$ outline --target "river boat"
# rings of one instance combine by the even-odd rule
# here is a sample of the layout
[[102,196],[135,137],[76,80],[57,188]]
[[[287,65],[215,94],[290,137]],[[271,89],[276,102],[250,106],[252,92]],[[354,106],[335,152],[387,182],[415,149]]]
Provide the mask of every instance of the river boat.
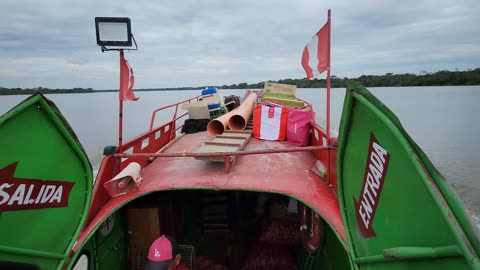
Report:
[[[153,240],[163,234],[175,236],[183,252],[182,260],[194,269],[480,269],[480,243],[477,229],[454,191],[402,126],[399,120],[385,105],[358,83],[347,86],[338,138],[331,136],[312,119],[307,146],[298,146],[288,141],[255,139],[249,121],[251,113],[244,115],[241,130],[213,136],[208,131],[186,134],[180,132],[189,114],[181,112],[181,106],[198,101],[197,97],[153,110],[150,128],[130,141],[105,149],[105,155],[95,179],[87,156],[74,132],[53,102],[39,94],[30,97],[0,117],[0,269],[78,269],[80,263],[88,270],[115,269],[143,269],[148,247]],[[169,109],[174,110],[173,116],[163,124],[155,125],[157,115]],[[211,262],[209,267],[198,266],[201,260]],[[309,101],[301,101],[304,106],[314,111]]]

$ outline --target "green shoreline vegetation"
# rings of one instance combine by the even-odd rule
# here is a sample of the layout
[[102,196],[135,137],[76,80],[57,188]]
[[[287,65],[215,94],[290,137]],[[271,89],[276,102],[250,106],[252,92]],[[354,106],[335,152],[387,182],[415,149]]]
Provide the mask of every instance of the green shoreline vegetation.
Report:
[[[358,82],[366,87],[391,87],[414,86],[451,86],[480,85],[480,68],[464,71],[448,71],[444,70],[433,73],[429,73],[425,71],[421,71],[419,75],[409,73],[401,74],[386,73],[385,75],[363,75],[357,78],[341,78],[334,76],[331,77],[331,88],[344,88],[347,83],[354,81]],[[27,95],[35,93],[49,94],[110,92],[115,92],[119,90],[95,90],[91,88],[53,89],[41,87],[35,88],[8,88],[0,87],[0,95]],[[272,82],[295,85],[299,88],[326,88],[326,79],[314,79],[310,80],[302,79],[286,79],[267,82]],[[264,87],[264,82],[249,84],[244,82],[238,84],[214,86],[223,89],[260,89]],[[137,91],[183,90],[202,89],[206,87],[205,86],[199,87],[158,88],[152,89],[133,89]]]
[[55,94],[76,93],[95,93],[96,91],[92,88],[83,88],[61,89],[51,89],[42,87],[34,88],[8,88],[0,87],[0,95],[29,95],[37,93],[48,94]]

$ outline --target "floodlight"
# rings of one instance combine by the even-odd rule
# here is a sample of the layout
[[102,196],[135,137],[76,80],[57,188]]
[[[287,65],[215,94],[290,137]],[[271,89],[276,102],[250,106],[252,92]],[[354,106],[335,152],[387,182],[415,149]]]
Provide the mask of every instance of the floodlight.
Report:
[[[118,51],[120,58],[120,77],[119,100],[119,141],[117,153],[122,153],[123,113],[123,100],[137,100],[133,94],[132,90],[133,86],[133,69],[128,64],[124,57],[124,50],[138,50],[138,47],[134,37],[131,31],[131,25],[130,18],[126,17],[95,17],[96,38],[97,43],[100,47],[102,52],[109,51]],[[135,45],[135,48],[128,48],[132,46],[132,40]],[[108,48],[105,46],[112,46],[116,48]]]
[[106,46],[127,47],[132,47],[132,39],[130,19],[127,17],[96,17],[95,20],[96,33],[97,45],[102,46],[102,48]]

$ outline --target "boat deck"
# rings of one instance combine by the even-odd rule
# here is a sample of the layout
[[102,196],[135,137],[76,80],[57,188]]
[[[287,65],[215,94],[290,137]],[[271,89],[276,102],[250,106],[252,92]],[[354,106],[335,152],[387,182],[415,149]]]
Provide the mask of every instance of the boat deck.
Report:
[[[100,224],[107,214],[134,199],[149,193],[165,190],[197,189],[242,190],[279,193],[294,197],[315,209],[330,224],[340,237],[347,241],[337,198],[332,188],[321,178],[311,171],[316,159],[311,151],[303,152],[274,153],[237,156],[231,170],[227,174],[224,162],[216,162],[195,159],[194,157],[158,157],[139,172],[143,179],[138,187],[121,196],[112,198],[106,203],[88,226],[85,232],[89,231]],[[190,153],[201,147],[205,142],[214,139],[206,131],[193,134],[186,134],[167,147],[163,153]],[[272,149],[287,149],[297,147],[289,142],[269,141],[252,138],[242,151]],[[82,233],[81,238],[87,235]]]
[[[143,179],[138,191],[148,192],[153,190],[176,189],[209,188],[223,190],[252,190],[265,191],[290,195],[319,210],[320,214],[329,220],[334,222],[333,226],[341,229],[340,236],[345,237],[337,198],[333,191],[325,181],[311,171],[316,159],[312,152],[293,152],[289,153],[278,153],[238,156],[228,175],[225,169],[225,163],[202,160],[198,160],[192,157],[159,157],[141,171]],[[193,152],[202,146],[205,142],[214,139],[206,132],[187,134],[166,149],[164,153],[172,153]],[[289,142],[269,141],[252,138],[242,151],[272,149],[284,149],[297,147]]]
[[[254,189],[293,194],[311,193],[313,187],[327,183],[310,171],[315,161],[313,154],[309,152],[295,152],[291,153],[261,154],[242,156],[238,156],[228,175],[225,170],[225,162],[213,162],[195,159],[191,157],[159,157],[141,171],[143,181],[139,188],[144,189],[158,188],[209,187],[216,189]],[[173,153],[192,152],[201,147],[204,143],[213,139],[206,131],[193,134],[187,134],[166,149],[165,153]],[[268,141],[252,138],[243,150],[284,149],[295,146],[287,142]]]

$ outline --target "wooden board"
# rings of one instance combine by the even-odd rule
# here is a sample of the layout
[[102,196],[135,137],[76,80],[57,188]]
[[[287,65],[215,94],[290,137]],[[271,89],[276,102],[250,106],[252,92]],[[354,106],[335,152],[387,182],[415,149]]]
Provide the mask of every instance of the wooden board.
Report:
[[142,249],[148,248],[154,240],[160,236],[160,228],[159,223],[158,208],[132,208],[127,210],[127,214],[128,234],[130,246],[130,269],[135,270],[137,269],[137,263],[138,257],[141,253]]
[[[239,131],[233,131],[227,130],[222,134],[217,136],[211,141],[206,142],[198,149],[193,153],[208,153],[229,152],[233,152],[240,151],[247,144],[250,139],[252,135],[251,130]],[[216,162],[225,162],[225,157],[196,157],[196,159],[213,161]],[[236,156],[231,157],[231,163],[235,160]]]

